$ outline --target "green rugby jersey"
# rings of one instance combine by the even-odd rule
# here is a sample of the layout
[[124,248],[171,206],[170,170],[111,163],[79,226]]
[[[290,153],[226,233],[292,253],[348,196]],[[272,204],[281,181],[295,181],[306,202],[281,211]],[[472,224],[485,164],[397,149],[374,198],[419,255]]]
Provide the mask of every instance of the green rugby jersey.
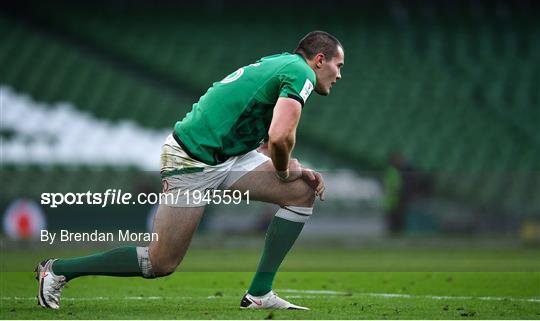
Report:
[[240,68],[212,86],[193,106],[192,110],[180,121],[175,124],[175,132],[189,153],[199,160],[211,165],[215,165],[224,162],[228,157],[244,154],[259,147],[263,140],[267,140],[274,107],[279,97],[289,97],[297,100],[303,105],[311,93],[315,85],[316,76],[303,57],[297,54],[284,53],[276,55],[265,57],[250,65]]

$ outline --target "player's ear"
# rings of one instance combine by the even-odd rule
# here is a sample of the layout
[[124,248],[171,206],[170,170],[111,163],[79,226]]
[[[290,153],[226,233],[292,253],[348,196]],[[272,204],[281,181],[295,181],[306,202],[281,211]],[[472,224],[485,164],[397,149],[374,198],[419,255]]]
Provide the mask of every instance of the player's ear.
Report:
[[315,56],[314,61],[315,59],[315,64],[317,68],[321,68],[323,64],[325,61],[325,55],[323,53],[319,53]]

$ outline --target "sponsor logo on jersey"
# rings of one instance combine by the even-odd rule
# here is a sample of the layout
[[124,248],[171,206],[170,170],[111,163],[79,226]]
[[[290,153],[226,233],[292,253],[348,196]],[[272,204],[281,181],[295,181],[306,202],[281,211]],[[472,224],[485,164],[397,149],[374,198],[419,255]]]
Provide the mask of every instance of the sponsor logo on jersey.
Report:
[[306,79],[306,81],[300,93],[301,98],[306,102],[307,99],[310,95],[314,87],[312,82],[308,79]]

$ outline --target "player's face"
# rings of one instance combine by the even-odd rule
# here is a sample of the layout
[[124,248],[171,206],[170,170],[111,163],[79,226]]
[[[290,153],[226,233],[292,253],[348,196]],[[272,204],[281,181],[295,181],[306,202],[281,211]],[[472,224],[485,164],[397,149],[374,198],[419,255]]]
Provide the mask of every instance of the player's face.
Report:
[[342,48],[339,46],[336,54],[331,60],[325,59],[323,60],[320,66],[316,71],[317,81],[315,91],[319,94],[324,96],[329,95],[332,87],[341,77],[341,69],[344,64],[344,53]]

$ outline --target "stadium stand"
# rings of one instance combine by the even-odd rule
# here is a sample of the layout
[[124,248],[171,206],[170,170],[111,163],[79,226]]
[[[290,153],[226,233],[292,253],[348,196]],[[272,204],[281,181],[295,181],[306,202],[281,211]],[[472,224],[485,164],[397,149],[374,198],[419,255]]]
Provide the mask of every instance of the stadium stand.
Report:
[[[165,128],[188,110],[194,96],[180,96],[153,83],[132,77],[128,71],[119,69],[114,63],[105,62],[54,35],[63,34],[83,42],[102,55],[136,68],[140,73],[191,93],[202,93],[212,82],[222,78],[236,67],[253,62],[259,57],[293,48],[300,36],[312,29],[324,29],[336,34],[345,46],[346,60],[342,81],[335,88],[331,99],[312,97],[300,127],[300,136],[321,149],[358,163],[358,169],[383,169],[390,152],[399,151],[418,169],[431,172],[436,178],[438,190],[483,206],[494,206],[525,213],[534,213],[540,209],[540,178],[529,173],[540,170],[540,117],[538,84],[540,80],[540,27],[520,2],[472,5],[464,12],[451,7],[403,6],[396,2],[386,10],[349,13],[330,19],[321,12],[296,15],[303,8],[297,8],[275,20],[266,18],[255,19],[250,12],[188,10],[180,6],[158,11],[143,6],[122,6],[66,5],[53,9],[37,4],[31,12],[30,22],[20,22],[12,18],[0,20],[3,45],[0,50],[1,82],[44,102],[68,101],[100,118],[115,120],[127,118],[149,128]],[[48,31],[35,33],[32,18],[49,27]]]

